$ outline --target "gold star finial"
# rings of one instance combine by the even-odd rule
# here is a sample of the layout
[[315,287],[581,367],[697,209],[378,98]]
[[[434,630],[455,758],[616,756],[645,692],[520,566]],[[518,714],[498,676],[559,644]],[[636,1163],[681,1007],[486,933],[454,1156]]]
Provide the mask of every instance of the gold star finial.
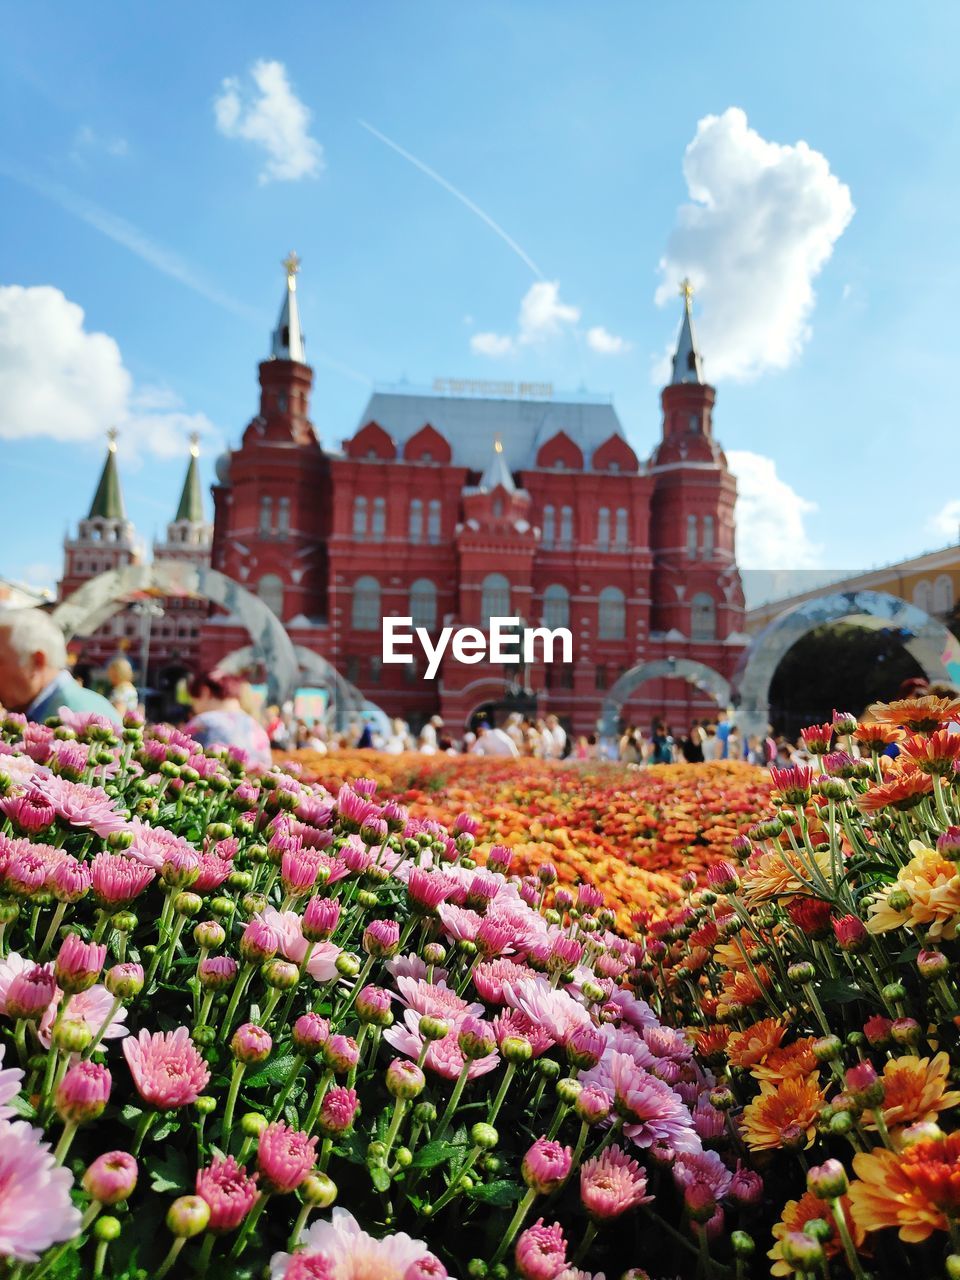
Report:
[[190,434],[190,453],[193,458],[197,458],[199,455],[199,447],[200,437],[198,432],[195,431]]
[[496,453],[503,453],[503,448],[502,441],[499,435],[495,437],[494,446]]
[[688,276],[683,278],[679,287],[679,294],[684,300],[687,310],[691,307],[692,301],[694,294],[694,287]]
[[108,448],[109,452],[114,453],[117,451],[117,444],[118,432],[116,426],[112,426],[107,430]]
[[300,259],[295,251],[291,251],[282,263],[287,275],[288,282],[292,284],[300,268]]

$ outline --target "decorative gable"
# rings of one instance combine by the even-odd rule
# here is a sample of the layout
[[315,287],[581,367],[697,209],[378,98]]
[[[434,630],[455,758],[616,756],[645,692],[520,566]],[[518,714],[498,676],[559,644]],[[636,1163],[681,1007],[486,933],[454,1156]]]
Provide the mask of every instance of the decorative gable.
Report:
[[628,473],[636,473],[639,468],[638,460],[634,452],[623,437],[614,433],[593,452],[592,468],[597,471],[610,471]]
[[573,440],[562,429],[543,444],[538,451],[536,458],[536,467],[546,469],[584,470],[584,454]]
[[363,427],[349,440],[345,442],[344,449],[348,457],[357,460],[394,460],[397,455],[396,443],[380,425],[375,422],[369,422]]
[[403,457],[406,462],[429,462],[449,465],[452,459],[452,452],[449,442],[429,422],[409,438],[403,448]]

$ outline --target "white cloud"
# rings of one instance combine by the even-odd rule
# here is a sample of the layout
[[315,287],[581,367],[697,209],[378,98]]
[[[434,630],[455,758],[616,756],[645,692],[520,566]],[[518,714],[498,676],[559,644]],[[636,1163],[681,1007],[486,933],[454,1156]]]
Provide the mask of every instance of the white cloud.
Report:
[[284,64],[278,61],[259,60],[250,68],[255,91],[245,92],[239,80],[233,77],[223,80],[221,94],[215,99],[214,108],[217,129],[227,137],[244,139],[261,147],[267,152],[267,159],[259,178],[261,183],[277,180],[294,180],[318,174],[323,168],[323,147],[309,134],[310,112],[291,89]]
[[699,292],[698,333],[708,378],[751,378],[768,369],[784,368],[796,359],[810,335],[810,318],[815,300],[813,284],[855,211],[849,189],[831,171],[827,159],[802,140],[790,146],[769,142],[748,126],[745,111],[733,106],[719,116],[704,116],[684,154],[683,170],[691,202],[681,206],[659,267],[663,280],[655,295],[658,304],[675,298],[679,280],[688,275]]
[[99,152],[114,158],[124,158],[129,152],[128,142],[123,137],[103,135],[98,133],[88,125],[81,125],[74,136],[71,158],[78,163],[82,162],[85,153]]
[[960,500],[955,499],[947,502],[944,506],[929,522],[930,530],[951,544],[960,540]]
[[11,284],[0,288],[0,439],[48,438],[61,442],[81,442],[101,438],[110,425],[118,427],[127,441],[125,453],[140,449],[164,457],[183,452],[186,437],[194,430],[205,436],[216,432],[205,415],[187,413],[174,395],[162,388],[136,386],[122,359],[119,346],[111,336],[86,329],[84,310],[53,286],[24,287]]
[[817,504],[796,493],[789,484],[778,476],[774,459],[749,451],[733,451],[728,454],[729,467],[737,479],[738,491],[736,510],[738,563],[745,570],[793,570],[819,567],[822,548],[814,543],[806,527],[806,517],[817,511]]
[[491,332],[478,333],[471,337],[471,348],[477,353],[493,357],[510,354],[519,346],[540,344],[569,330],[580,319],[580,308],[561,301],[558,281],[536,281],[521,300],[516,335],[502,335]]
[[630,349],[630,343],[620,336],[610,333],[603,325],[588,328],[586,335],[587,346],[595,352],[605,355],[621,355]]
[[512,338],[506,335],[501,335],[491,332],[481,332],[471,336],[470,343],[471,349],[476,353],[492,357],[498,357],[506,355],[512,352],[514,348],[514,342]]

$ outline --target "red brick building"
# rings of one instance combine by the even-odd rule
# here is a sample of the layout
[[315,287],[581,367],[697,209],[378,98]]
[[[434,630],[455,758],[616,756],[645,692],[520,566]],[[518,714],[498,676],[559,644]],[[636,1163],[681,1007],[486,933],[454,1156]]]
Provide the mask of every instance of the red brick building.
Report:
[[[212,565],[260,596],[282,618],[294,642],[321,654],[386,712],[418,723],[437,711],[455,732],[480,708],[505,704],[509,685],[526,687],[528,707],[558,713],[577,733],[595,730],[603,698],[621,674],[642,661],[690,658],[729,677],[743,647],[743,597],[735,556],[735,481],[713,432],[714,389],[703,380],[687,288],[671,383],[662,390],[662,431],[648,463],[637,459],[611,403],[597,399],[498,394],[416,394],[408,390],[377,391],[370,397],[357,428],[340,446],[318,436],[310,420],[311,367],[307,366],[297,308],[295,258],[287,264],[287,289],[269,357],[259,366],[260,406],[237,447],[218,461]],[[518,616],[529,625],[568,626],[574,635],[573,663],[526,668],[458,664],[447,657],[435,682],[422,679],[423,668],[383,665],[381,620],[387,615],[408,616],[434,634],[444,625],[482,625],[489,616]],[[648,681],[628,701],[623,718],[645,723],[662,713],[676,726],[713,708],[709,699],[684,679]],[[219,617],[203,628],[202,658],[210,663],[249,643],[243,630]]]

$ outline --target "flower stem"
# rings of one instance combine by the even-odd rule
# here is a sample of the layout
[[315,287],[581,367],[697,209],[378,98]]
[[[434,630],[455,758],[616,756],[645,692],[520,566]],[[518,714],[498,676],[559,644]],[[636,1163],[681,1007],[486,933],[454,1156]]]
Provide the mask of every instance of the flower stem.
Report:
[[494,1124],[505,1099],[516,1070],[516,1063],[510,1061],[507,1065],[498,1093],[494,1099],[487,1117],[487,1123]]
[[438,1141],[443,1138],[458,1105],[468,1078],[469,1062],[465,1062],[455,1084],[446,1108],[434,1137]]
[[60,902],[55,910],[39,953],[38,959],[41,963],[50,950],[62,922],[68,903]]
[[235,1106],[241,1083],[245,1070],[245,1063],[236,1060],[233,1070],[221,1126],[221,1141],[226,1148],[229,1144],[230,1132],[232,1125]]
[[171,1269],[186,1241],[186,1237],[177,1237],[173,1241],[167,1254],[159,1269],[155,1273],[156,1280],[161,1280]]
[[528,1188],[495,1252],[492,1261],[492,1266],[496,1266],[508,1251],[519,1229],[523,1223],[536,1197],[536,1191],[532,1188]]

